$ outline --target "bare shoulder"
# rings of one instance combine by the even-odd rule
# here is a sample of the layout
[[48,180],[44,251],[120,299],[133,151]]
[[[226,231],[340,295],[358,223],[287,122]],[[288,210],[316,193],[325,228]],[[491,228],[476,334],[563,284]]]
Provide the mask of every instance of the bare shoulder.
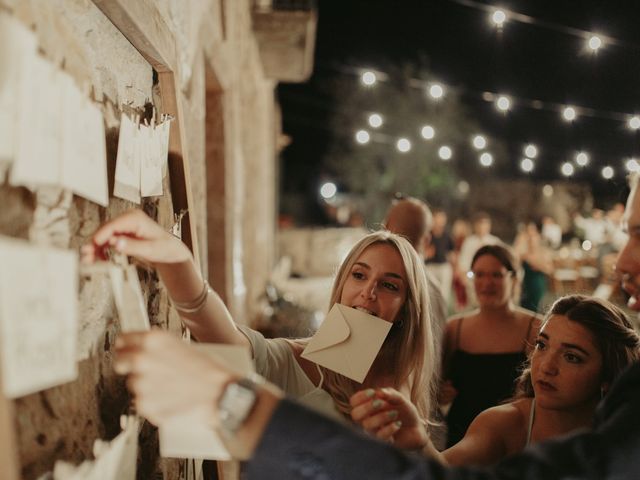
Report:
[[492,407],[480,413],[472,423],[470,429],[475,425],[476,427],[489,428],[495,433],[503,433],[506,435],[515,431],[522,429],[525,424],[525,411],[530,400],[528,399],[520,399],[509,403]]

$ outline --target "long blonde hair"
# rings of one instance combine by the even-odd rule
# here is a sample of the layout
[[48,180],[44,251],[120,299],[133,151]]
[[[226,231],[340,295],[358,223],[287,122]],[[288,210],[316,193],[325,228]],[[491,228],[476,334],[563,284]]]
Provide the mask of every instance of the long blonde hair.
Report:
[[[355,244],[339,268],[333,286],[329,307],[340,301],[345,283],[354,264],[369,246],[382,243],[394,246],[401,256],[408,284],[407,297],[398,318],[383,345],[379,354],[391,360],[395,374],[396,388],[408,383],[410,388],[410,400],[417,408],[421,416],[428,421],[436,386],[435,367],[436,361],[428,298],[428,289],[423,262],[408,241],[402,237],[387,231],[378,231],[368,235]],[[347,416],[350,412],[349,397],[362,388],[360,383],[320,366],[324,377],[324,387],[332,397],[338,409]]]

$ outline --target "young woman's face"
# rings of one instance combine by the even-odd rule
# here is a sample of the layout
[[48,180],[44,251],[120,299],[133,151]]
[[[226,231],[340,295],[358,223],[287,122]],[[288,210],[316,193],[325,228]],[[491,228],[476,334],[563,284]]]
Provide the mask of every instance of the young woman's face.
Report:
[[563,315],[552,315],[540,331],[531,360],[531,378],[537,404],[545,408],[568,409],[596,401],[600,398],[602,383],[602,355],[596,345],[593,335],[587,328]]
[[349,272],[343,288],[340,303],[360,310],[390,322],[396,321],[407,297],[408,285],[402,259],[399,252],[394,246],[384,243],[378,243],[368,246],[356,261]]
[[476,296],[481,307],[495,307],[504,305],[509,302],[513,289],[514,278],[512,272],[508,271],[504,265],[496,258],[493,255],[487,254],[478,257],[472,266],[473,279]]

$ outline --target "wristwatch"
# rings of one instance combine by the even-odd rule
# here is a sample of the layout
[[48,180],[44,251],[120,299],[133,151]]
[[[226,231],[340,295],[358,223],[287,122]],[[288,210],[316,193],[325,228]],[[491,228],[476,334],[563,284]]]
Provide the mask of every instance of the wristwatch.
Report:
[[236,433],[247,419],[255,406],[258,397],[257,390],[257,382],[247,377],[228,383],[218,403],[219,419],[219,428],[221,432],[225,437],[230,438],[234,437]]

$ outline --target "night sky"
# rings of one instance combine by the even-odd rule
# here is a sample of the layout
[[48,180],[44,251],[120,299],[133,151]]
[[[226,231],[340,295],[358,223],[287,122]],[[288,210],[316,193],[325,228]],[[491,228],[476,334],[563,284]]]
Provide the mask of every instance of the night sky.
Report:
[[[498,4],[483,2],[532,17],[538,25],[508,21],[500,32],[490,23],[486,12],[449,0],[318,0],[319,13],[314,72],[310,80],[303,84],[283,84],[277,89],[283,112],[283,131],[292,137],[292,143],[282,153],[281,190],[283,194],[309,192],[310,204],[321,176],[326,169],[323,163],[328,144],[337,133],[328,128],[327,121],[332,111],[340,107],[340,96],[328,96],[323,86],[340,75],[358,82],[360,77],[354,73],[360,68],[380,68],[389,63],[421,62],[428,65],[430,72],[444,84],[460,92],[463,103],[488,137],[502,139],[506,144],[511,166],[492,173],[503,177],[523,177],[518,166],[523,146],[531,141],[541,150],[531,180],[542,182],[560,178],[559,167],[565,161],[572,160],[577,149],[587,151],[591,157],[589,167],[578,170],[573,179],[591,183],[596,200],[615,199],[624,189],[624,161],[631,156],[640,157],[640,134],[629,130],[624,120],[614,119],[621,113],[640,113],[640,30],[636,25],[640,8],[631,1],[513,1]],[[618,39],[623,45],[607,45],[595,54],[586,51],[584,39],[543,27],[543,23],[596,32]],[[518,99],[539,100],[546,104],[567,104],[595,109],[595,117],[581,116],[571,124],[564,122],[559,112],[518,106]],[[484,91],[507,93],[513,97],[515,105],[505,116],[480,97]],[[614,180],[604,181],[599,173],[604,165],[614,166]]]

